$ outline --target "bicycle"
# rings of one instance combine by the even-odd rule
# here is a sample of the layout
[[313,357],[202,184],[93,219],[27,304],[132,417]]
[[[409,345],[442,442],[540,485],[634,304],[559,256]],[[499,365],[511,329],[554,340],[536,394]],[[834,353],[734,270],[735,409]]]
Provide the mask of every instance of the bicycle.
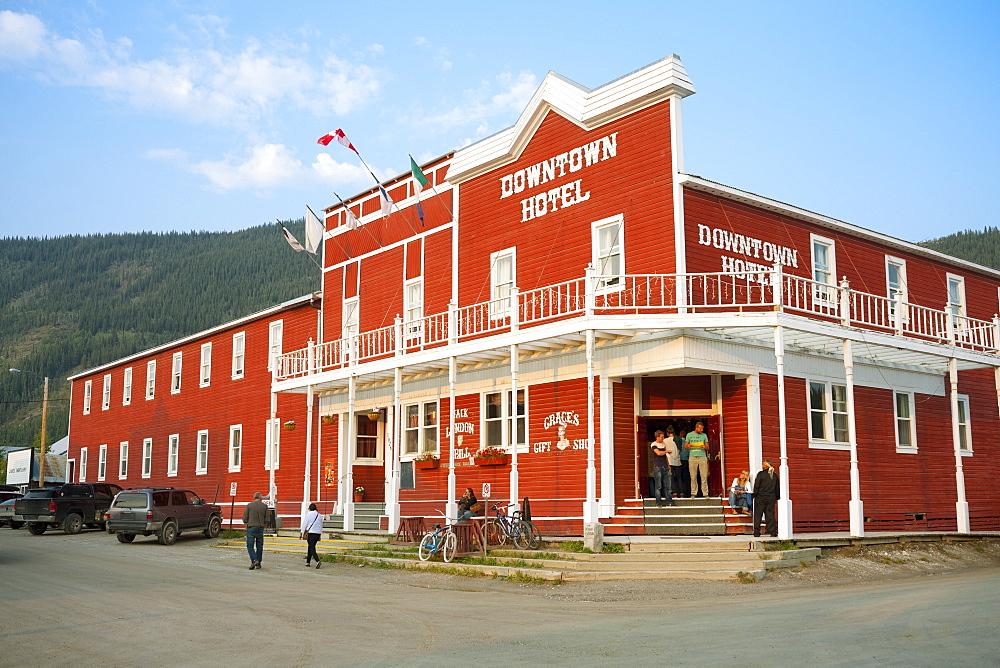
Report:
[[491,510],[496,512],[495,517],[487,519],[485,523],[485,529],[487,544],[504,545],[509,538],[516,547],[523,549],[537,549],[541,543],[541,534],[534,523],[523,519],[521,511],[516,511],[511,515],[507,515],[507,509],[513,507],[515,504],[502,505],[498,503],[492,506]]
[[[440,553],[445,562],[451,562],[455,555],[457,548],[457,538],[450,523],[445,525],[439,524],[432,525],[433,531],[424,535],[418,549],[418,553],[420,561],[427,561],[436,554]],[[444,513],[438,511],[447,523],[448,519]]]

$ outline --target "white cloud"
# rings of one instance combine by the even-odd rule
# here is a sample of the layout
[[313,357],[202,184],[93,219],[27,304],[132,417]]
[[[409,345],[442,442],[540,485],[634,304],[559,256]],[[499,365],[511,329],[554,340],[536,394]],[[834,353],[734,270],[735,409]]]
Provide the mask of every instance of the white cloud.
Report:
[[249,148],[248,156],[241,162],[235,162],[230,158],[220,161],[203,161],[190,166],[191,171],[207,177],[217,189],[224,191],[238,189],[268,190],[295,182],[306,176],[306,171],[301,162],[292,156],[286,146],[279,144],[265,144]]
[[488,129],[488,119],[500,116],[505,117],[522,112],[538,86],[535,74],[523,72],[516,75],[511,73],[502,73],[496,77],[496,85],[485,81],[478,89],[465,91],[466,101],[446,112],[424,119],[425,124],[451,127],[479,123],[476,134],[483,137]]
[[[125,37],[109,43],[99,31],[88,34],[85,42],[53,35],[36,16],[5,11],[0,12],[0,66],[33,67],[37,74],[58,85],[90,87],[141,110],[174,115],[193,122],[226,125],[244,125],[268,116],[277,107],[307,110],[318,116],[349,113],[369,104],[382,88],[381,73],[369,66],[327,54],[318,65],[306,59],[307,49],[290,46],[247,43],[238,51],[180,48],[165,57],[146,60],[132,59],[132,42]],[[224,21],[215,16],[190,17],[202,39],[226,37]]]

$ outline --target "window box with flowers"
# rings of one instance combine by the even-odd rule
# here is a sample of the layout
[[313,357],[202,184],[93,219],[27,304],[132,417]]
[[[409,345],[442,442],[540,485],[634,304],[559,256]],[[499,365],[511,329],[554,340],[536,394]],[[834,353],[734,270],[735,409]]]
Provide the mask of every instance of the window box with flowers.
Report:
[[440,463],[440,459],[437,455],[431,454],[424,454],[414,459],[415,467],[417,469],[434,469],[439,468]]
[[504,449],[494,446],[481,449],[474,455],[474,463],[478,466],[502,466],[508,464],[508,454]]
[[365,494],[365,490],[363,486],[356,486],[353,493],[353,498],[354,502],[362,502]]

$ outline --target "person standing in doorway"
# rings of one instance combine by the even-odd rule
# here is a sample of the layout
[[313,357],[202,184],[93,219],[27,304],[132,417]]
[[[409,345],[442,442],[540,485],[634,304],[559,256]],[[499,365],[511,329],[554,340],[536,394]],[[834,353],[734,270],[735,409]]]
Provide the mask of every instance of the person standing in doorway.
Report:
[[316,550],[316,546],[322,536],[323,520],[323,516],[317,511],[317,507],[315,503],[310,503],[308,508],[309,512],[305,514],[302,520],[300,531],[300,539],[307,539],[307,555],[305,561],[308,568],[312,559],[315,559],[315,566],[318,570],[322,564]]
[[780,498],[779,477],[773,468],[770,460],[765,459],[762,464],[762,471],[755,476],[752,487],[753,491],[753,522],[754,536],[759,538],[761,529],[761,519],[764,518],[766,525],[766,529],[772,537],[777,537],[778,533],[775,515],[775,502]]
[[683,440],[675,434],[674,426],[668,426],[666,432],[666,440],[673,442],[674,447],[672,452],[668,451],[667,457],[671,472],[672,479],[671,484],[672,496],[683,496],[680,472],[682,460],[681,459],[681,452],[683,448]]
[[253,501],[246,506],[243,516],[243,521],[246,527],[246,543],[251,562],[249,570],[260,569],[263,555],[263,546],[264,528],[267,523],[269,509],[267,505],[263,503],[261,492],[255,492]]
[[680,469],[680,489],[681,495],[685,498],[691,498],[691,481],[689,465],[690,450],[685,447],[687,431],[681,430],[679,436],[680,458],[681,462]]
[[655,441],[650,444],[656,503],[659,508],[665,505],[673,505],[671,486],[671,473],[668,460],[668,455],[676,450],[673,440],[666,440],[663,430],[657,430],[654,434]]
[[[709,498],[708,478],[709,474],[708,453],[708,437],[704,432],[704,422],[697,421],[693,432],[688,433],[685,440],[685,448],[689,453],[689,467],[691,482],[692,494],[698,497]],[[699,475],[701,480],[699,489]]]

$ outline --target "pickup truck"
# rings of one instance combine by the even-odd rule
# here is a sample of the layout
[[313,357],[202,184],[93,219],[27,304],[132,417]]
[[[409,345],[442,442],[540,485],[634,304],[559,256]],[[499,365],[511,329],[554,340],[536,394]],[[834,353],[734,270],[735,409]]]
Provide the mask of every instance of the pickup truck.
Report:
[[80,532],[84,526],[103,529],[105,525],[104,515],[116,494],[122,490],[119,486],[106,483],[71,483],[62,486],[31,489],[15,503],[15,515],[28,526],[29,532],[35,535],[41,535],[49,528],[61,528],[68,534],[75,534]]

